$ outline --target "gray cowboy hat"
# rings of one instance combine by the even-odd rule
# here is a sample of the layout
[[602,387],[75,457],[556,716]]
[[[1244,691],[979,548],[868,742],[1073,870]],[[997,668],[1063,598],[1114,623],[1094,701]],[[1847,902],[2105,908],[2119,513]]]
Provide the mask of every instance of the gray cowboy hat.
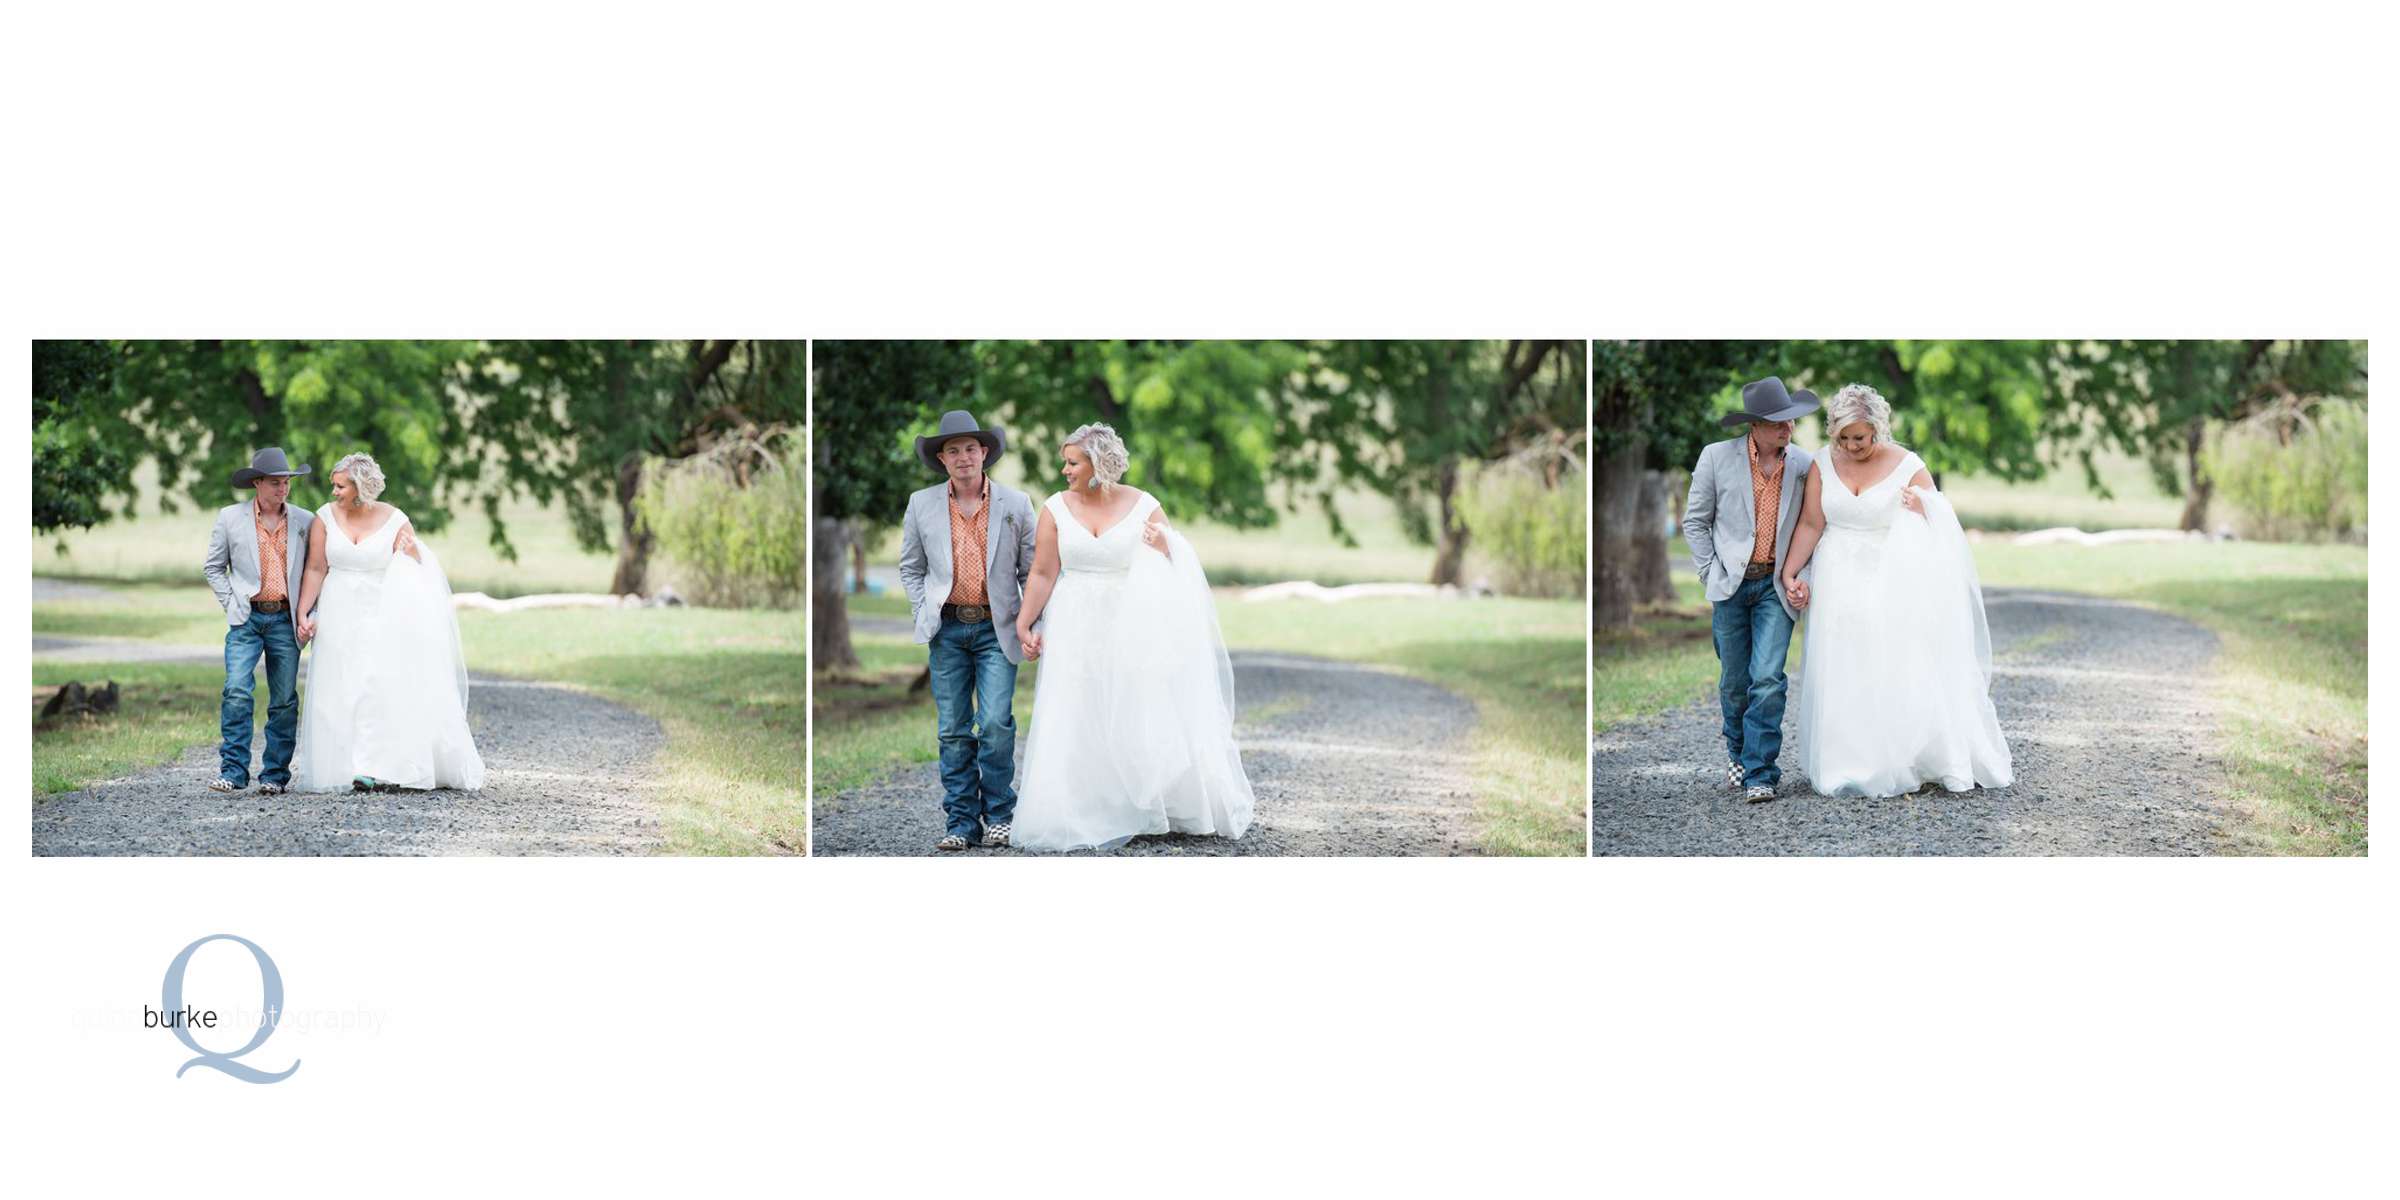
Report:
[[310,473],[311,467],[304,465],[295,469],[291,467],[282,448],[270,447],[256,453],[248,466],[235,471],[231,478],[231,487],[238,488],[252,487],[257,479],[271,476],[287,478]]
[[1817,410],[1820,405],[1818,396],[1804,389],[1794,393],[1788,392],[1779,377],[1768,377],[1745,385],[1742,390],[1743,408],[1720,417],[1720,424],[1730,426],[1756,421],[1778,422],[1797,418]]
[[939,458],[939,451],[944,443],[962,436],[972,436],[985,447],[985,471],[1003,454],[1005,445],[1003,433],[999,428],[982,429],[972,414],[963,410],[953,410],[943,414],[936,434],[917,438],[917,451],[921,459],[936,472],[947,473]]

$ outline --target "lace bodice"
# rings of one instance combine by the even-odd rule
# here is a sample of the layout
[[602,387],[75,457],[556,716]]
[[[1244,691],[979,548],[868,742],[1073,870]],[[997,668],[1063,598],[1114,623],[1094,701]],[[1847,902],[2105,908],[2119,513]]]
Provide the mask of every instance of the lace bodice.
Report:
[[393,553],[398,530],[408,522],[405,514],[395,508],[387,515],[381,526],[358,542],[353,543],[337,517],[334,504],[329,504],[318,510],[318,518],[327,525],[325,544],[328,571],[378,572],[388,567]]
[[1095,535],[1082,524],[1068,508],[1064,493],[1057,493],[1046,501],[1058,532],[1058,551],[1063,572],[1071,573],[1122,574],[1130,569],[1136,553],[1144,549],[1139,530],[1158,507],[1155,498],[1144,493],[1135,503],[1131,511],[1114,525]]
[[1907,452],[1899,464],[1884,477],[1854,496],[1833,467],[1834,449],[1829,446],[1818,450],[1814,468],[1820,472],[1820,496],[1828,529],[1842,529],[1868,533],[1881,533],[1889,529],[1901,509],[1900,501],[1908,480],[1924,467],[1915,452]]

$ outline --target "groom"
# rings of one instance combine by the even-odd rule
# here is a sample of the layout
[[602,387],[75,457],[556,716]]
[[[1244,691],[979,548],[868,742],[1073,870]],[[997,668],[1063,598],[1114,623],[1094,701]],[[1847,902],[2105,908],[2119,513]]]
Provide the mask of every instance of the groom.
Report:
[[1794,623],[1808,602],[1809,571],[1805,566],[1791,595],[1783,594],[1779,581],[1799,509],[1810,458],[1790,444],[1796,419],[1819,408],[1817,397],[1805,390],[1789,394],[1779,378],[1771,377],[1744,385],[1741,410],[1722,417],[1719,424],[1747,426],[1744,436],[1707,445],[1694,468],[1682,527],[1712,609],[1712,634],[1720,666],[1719,694],[1728,760],[1725,778],[1751,802],[1773,800],[1780,777],[1778,762],[1786,694],[1785,664]]
[[221,700],[220,775],[207,786],[218,792],[238,792],[250,784],[254,675],[263,657],[270,694],[264,757],[259,777],[261,793],[281,793],[288,787],[298,720],[297,672],[300,640],[295,637],[295,589],[304,573],[312,514],[286,503],[293,477],[310,473],[310,467],[292,468],[280,447],[258,451],[248,466],[232,473],[232,487],[253,489],[255,498],[223,508],[216,517],[203,572],[229,622],[224,658],[226,678]]
[[916,642],[929,645],[929,677],[936,708],[946,830],[935,849],[946,852],[964,851],[973,841],[987,847],[1007,847],[1014,806],[1015,728],[1012,707],[1018,665],[1025,659],[1014,629],[1020,601],[1035,555],[1035,515],[1026,494],[993,481],[986,472],[1005,450],[1002,431],[982,428],[968,411],[945,412],[934,435],[917,439],[919,458],[946,480],[912,494],[903,523],[899,574],[912,608]]

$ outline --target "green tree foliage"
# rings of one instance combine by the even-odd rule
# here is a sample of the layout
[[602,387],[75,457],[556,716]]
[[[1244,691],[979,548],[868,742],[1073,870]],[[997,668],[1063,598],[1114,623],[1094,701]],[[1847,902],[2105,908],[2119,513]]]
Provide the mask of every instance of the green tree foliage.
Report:
[[1582,342],[1124,341],[830,342],[816,344],[816,537],[812,651],[821,669],[853,664],[839,588],[848,533],[831,523],[896,520],[907,493],[936,480],[912,456],[913,437],[932,432],[941,411],[961,407],[1006,430],[1010,450],[1046,478],[1065,435],[1088,421],[1110,424],[1128,444],[1128,482],[1154,493],[1173,520],[1202,518],[1237,527],[1264,527],[1311,500],[1345,539],[1333,498],[1346,487],[1367,487],[1395,498],[1408,533],[1437,547],[1435,580],[1454,583],[1470,530],[1455,510],[1463,469],[1538,445],[1575,452],[1582,445]]
[[638,505],[643,523],[656,534],[664,557],[679,567],[679,575],[698,604],[721,607],[795,607],[802,596],[808,501],[803,441],[796,430],[751,431],[746,430],[719,438],[699,453],[682,459],[656,461],[647,469]]
[[1202,517],[1234,527],[1264,527],[1311,499],[1337,535],[1347,539],[1334,500],[1346,485],[1370,488],[1395,499],[1406,534],[1436,548],[1434,582],[1456,583],[1469,529],[1454,511],[1462,468],[1500,460],[1529,447],[1581,441],[1582,343],[1561,341],[1462,342],[1102,341],[976,343],[977,397],[988,420],[996,415],[1030,454],[1048,455],[1078,424],[1107,422],[1126,440],[1131,461],[1126,480],[1155,494],[1174,518]]
[[1481,465],[1470,472],[1458,505],[1461,518],[1471,532],[1481,556],[1491,562],[1500,574],[1499,590],[1512,595],[1566,597],[1583,595],[1586,579],[1588,515],[1581,466],[1570,455],[1557,462],[1540,450],[1500,463]]
[[229,486],[230,475],[262,447],[282,446],[293,461],[316,469],[294,489],[294,502],[312,506],[326,498],[325,479],[333,462],[349,452],[368,452],[382,465],[390,483],[385,498],[407,511],[420,528],[432,533],[446,525],[444,447],[461,439],[463,414],[453,399],[467,343],[423,342],[128,341],[112,343],[106,397],[82,409],[84,445],[103,449],[126,468],[111,476],[101,495],[122,500],[128,516],[135,498],[131,466],[146,458],[156,465],[163,503],[172,509],[179,501],[213,509],[241,498]]
[[1596,632],[1629,628],[1637,605],[1668,601],[1673,595],[1667,527],[1677,485],[1706,445],[1741,432],[1717,422],[1722,414],[1739,408],[1739,386],[1774,371],[1759,368],[1779,362],[1779,343],[1760,341],[1646,340],[1593,343],[1593,424],[1596,447],[1593,621]]
[[2066,405],[2060,433],[2078,440],[2079,453],[2094,491],[2107,495],[2091,460],[2094,447],[2110,444],[2147,459],[2162,490],[2181,493],[2187,501],[2181,524],[2186,530],[2205,530],[2215,484],[2203,461],[2211,427],[2244,420],[2270,408],[2320,399],[2366,399],[2367,354],[2364,342],[2255,339],[2085,342],[2060,347]]
[[1778,371],[1790,387],[1808,387],[1825,400],[1846,383],[1863,383],[1875,388],[1892,406],[1894,439],[1916,451],[1936,478],[1953,471],[1986,474],[2013,481],[2038,479],[2047,469],[2043,453],[2057,394],[2058,344],[2040,341],[1904,340],[1896,341],[1801,341],[1780,343],[1776,351]]
[[47,472],[37,471],[36,509],[69,526],[120,498],[130,516],[134,465],[155,462],[164,503],[217,507],[237,499],[227,480],[259,448],[275,445],[316,470],[294,490],[296,503],[321,504],[331,464],[350,452],[377,458],[389,481],[385,496],[429,534],[446,527],[455,505],[481,499],[497,549],[514,558],[498,504],[512,494],[563,505],[584,548],[605,551],[612,543],[607,507],[614,502],[617,592],[640,592],[653,539],[635,511],[645,463],[694,455],[710,440],[742,429],[799,425],[805,418],[804,344],[795,342],[703,340],[686,342],[252,341],[125,341],[106,343],[106,356],[62,342],[43,352],[49,421]]
[[[847,600],[841,586],[849,550],[862,527],[897,522],[911,493],[939,480],[915,455],[913,430],[930,432],[942,411],[973,406],[973,354],[966,343],[937,341],[821,341],[813,346],[814,397],[811,432],[814,527],[811,542],[811,661],[816,670],[855,670],[859,665],[847,622]],[[1010,453],[1023,452],[1022,439],[1011,435]]]
[[640,518],[638,501],[647,464],[697,455],[713,441],[749,430],[799,426],[807,413],[804,342],[697,339],[686,341],[502,341],[478,346],[465,389],[472,397],[471,447],[464,463],[492,521],[494,544],[513,557],[497,507],[504,496],[520,493],[564,506],[579,543],[587,550],[604,550],[614,541],[619,556],[610,591],[619,594],[644,592],[655,533]]
[[2245,536],[2269,540],[2363,539],[2367,524],[2368,461],[2366,416],[2363,406],[2345,401],[2311,403],[2299,401],[2265,410],[2217,431],[2203,457],[2206,474],[2240,515],[2239,526]]
[[[1291,343],[1214,341],[987,341],[974,344],[975,407],[984,420],[1004,423],[1013,453],[1024,454],[1040,476],[1051,472],[1064,437],[1086,422],[1108,423],[1124,439],[1130,456],[1125,482],[1151,492],[1174,519],[1204,518],[1235,527],[1265,527],[1277,519],[1268,486],[1280,476],[1288,481],[1314,475],[1305,461],[1279,452],[1304,443],[1288,423],[1287,394],[1309,360],[1305,351]],[[931,432],[932,421],[921,416],[916,433]]]
[[114,411],[113,382],[116,354],[106,341],[35,341],[32,385],[33,527],[38,534],[91,526],[109,519],[106,498],[130,476],[133,462],[123,439],[109,436],[120,417]]
[[[1310,368],[1299,378],[1299,403],[1290,417],[1289,444],[1308,447],[1331,463],[1335,481],[1368,486],[1397,500],[1404,528],[1412,538],[1436,546],[1431,582],[1457,583],[1471,532],[1456,508],[1463,471],[1474,463],[1498,462],[1536,445],[1580,451],[1585,427],[1583,341],[1515,340],[1501,342],[1354,341],[1310,343]],[[1319,493],[1323,509],[1340,533],[1329,487]]]

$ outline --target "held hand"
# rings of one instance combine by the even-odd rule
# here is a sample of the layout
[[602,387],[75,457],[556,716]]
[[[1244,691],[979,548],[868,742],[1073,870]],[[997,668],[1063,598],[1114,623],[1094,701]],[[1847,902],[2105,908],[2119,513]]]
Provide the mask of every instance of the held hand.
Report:
[[396,535],[395,544],[396,552],[408,555],[413,560],[421,561],[417,544],[410,528],[403,526]]
[[1040,658],[1042,644],[1041,636],[1027,626],[1019,625],[1018,632],[1023,656],[1028,662]]
[[1925,515],[1924,506],[1919,494],[1919,489],[1913,488],[1905,488],[1902,493],[1901,503],[1904,508],[1921,516]]
[[295,631],[299,642],[304,645],[313,638],[316,623],[308,616],[299,616],[295,623]]
[[1142,536],[1143,543],[1165,556],[1168,552],[1163,525],[1150,524],[1143,527]]
[[1808,585],[1796,577],[1786,577],[1783,582],[1787,594],[1793,607],[1798,610],[1805,611],[1809,601]]

